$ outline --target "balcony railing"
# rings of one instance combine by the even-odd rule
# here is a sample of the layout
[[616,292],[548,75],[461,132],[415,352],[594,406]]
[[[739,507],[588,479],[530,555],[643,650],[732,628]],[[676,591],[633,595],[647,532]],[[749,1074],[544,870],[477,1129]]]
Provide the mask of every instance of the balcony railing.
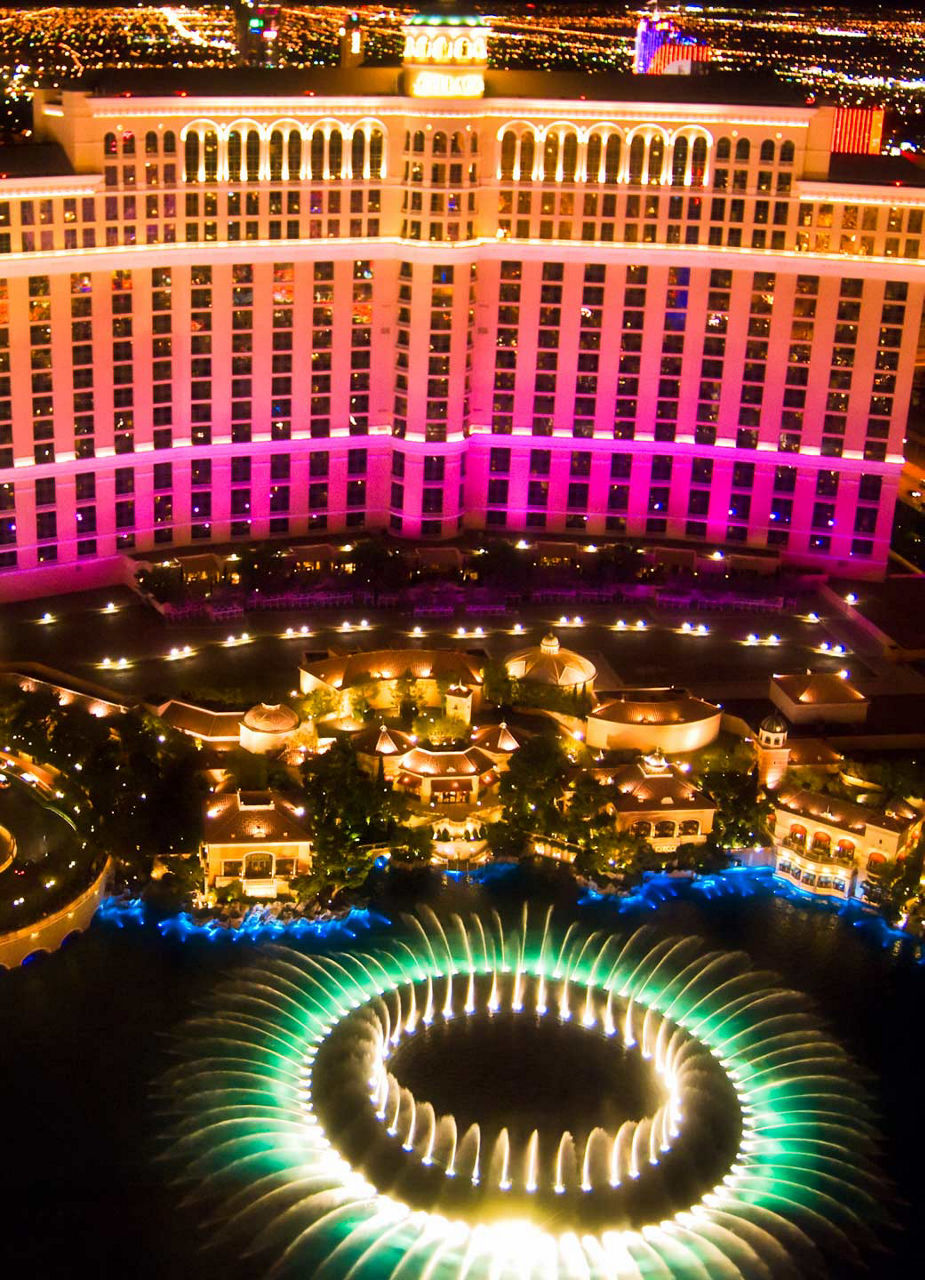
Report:
[[854,866],[854,854],[823,847],[808,846],[803,842],[790,836],[786,836],[778,843],[783,847],[794,852],[806,860],[814,863],[850,867]]

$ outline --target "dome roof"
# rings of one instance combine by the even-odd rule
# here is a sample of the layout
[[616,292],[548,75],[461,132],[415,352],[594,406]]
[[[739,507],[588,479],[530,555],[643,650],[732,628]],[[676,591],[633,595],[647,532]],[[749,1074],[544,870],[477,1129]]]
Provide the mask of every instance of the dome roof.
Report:
[[267,734],[284,734],[295,730],[301,722],[298,714],[291,708],[283,704],[272,704],[260,703],[250,709],[243,718],[243,725],[250,731]]
[[548,632],[539,645],[518,651],[510,656],[506,663],[507,672],[512,678],[532,681],[564,688],[570,688],[595,680],[596,668],[586,657],[561,647],[558,639],[554,633]]
[[788,733],[788,725],[786,721],[780,713],[776,711],[771,711],[761,722],[759,726],[759,731],[765,733],[777,735]]

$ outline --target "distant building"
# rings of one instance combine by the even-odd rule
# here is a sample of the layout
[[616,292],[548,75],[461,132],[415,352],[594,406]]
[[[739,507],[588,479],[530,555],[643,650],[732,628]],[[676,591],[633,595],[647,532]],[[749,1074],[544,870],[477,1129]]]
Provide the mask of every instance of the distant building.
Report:
[[210,797],[205,806],[201,855],[207,892],[239,880],[247,896],[271,899],[287,891],[293,876],[309,872],[312,861],[311,839],[303,807],[281,792],[268,791],[239,791]]
[[691,75],[693,67],[710,62],[712,52],[708,46],[701,45],[692,37],[683,35],[672,19],[655,11],[641,17],[637,26],[634,45],[633,72],[640,75]]

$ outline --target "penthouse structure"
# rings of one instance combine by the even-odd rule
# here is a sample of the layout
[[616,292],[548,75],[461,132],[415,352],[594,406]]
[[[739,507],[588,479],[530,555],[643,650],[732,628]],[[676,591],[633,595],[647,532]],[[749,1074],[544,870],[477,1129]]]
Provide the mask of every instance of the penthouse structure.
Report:
[[479,19],[443,13],[410,19],[402,68],[104,73],[35,95],[35,144],[0,151],[0,597],[116,578],[126,556],[371,529],[410,539],[450,539],[468,530],[601,538],[626,536],[743,551],[856,576],[881,574],[886,562],[922,308],[925,193],[913,164],[836,150],[870,146],[872,117],[770,97],[766,86],[726,76],[621,77],[488,70],[488,30]]

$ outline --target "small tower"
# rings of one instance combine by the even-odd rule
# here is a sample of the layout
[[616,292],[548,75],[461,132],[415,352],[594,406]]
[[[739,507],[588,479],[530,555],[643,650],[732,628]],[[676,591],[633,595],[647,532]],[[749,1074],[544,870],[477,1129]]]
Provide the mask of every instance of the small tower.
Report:
[[471,726],[472,718],[472,691],[463,685],[455,685],[448,688],[445,695],[445,710],[447,716],[461,719],[467,726]]
[[352,68],[361,64],[364,57],[364,37],[358,13],[351,13],[347,14],[339,31],[339,58],[340,66],[346,68]]
[[779,784],[789,764],[790,749],[787,743],[788,735],[788,724],[779,713],[774,711],[764,718],[759,727],[756,749],[759,785],[768,790],[774,790]]
[[484,77],[487,66],[489,29],[481,17],[468,13],[445,0],[434,4],[412,17],[403,27],[405,42],[403,56],[405,92],[412,97],[435,98],[481,98],[484,93]]

